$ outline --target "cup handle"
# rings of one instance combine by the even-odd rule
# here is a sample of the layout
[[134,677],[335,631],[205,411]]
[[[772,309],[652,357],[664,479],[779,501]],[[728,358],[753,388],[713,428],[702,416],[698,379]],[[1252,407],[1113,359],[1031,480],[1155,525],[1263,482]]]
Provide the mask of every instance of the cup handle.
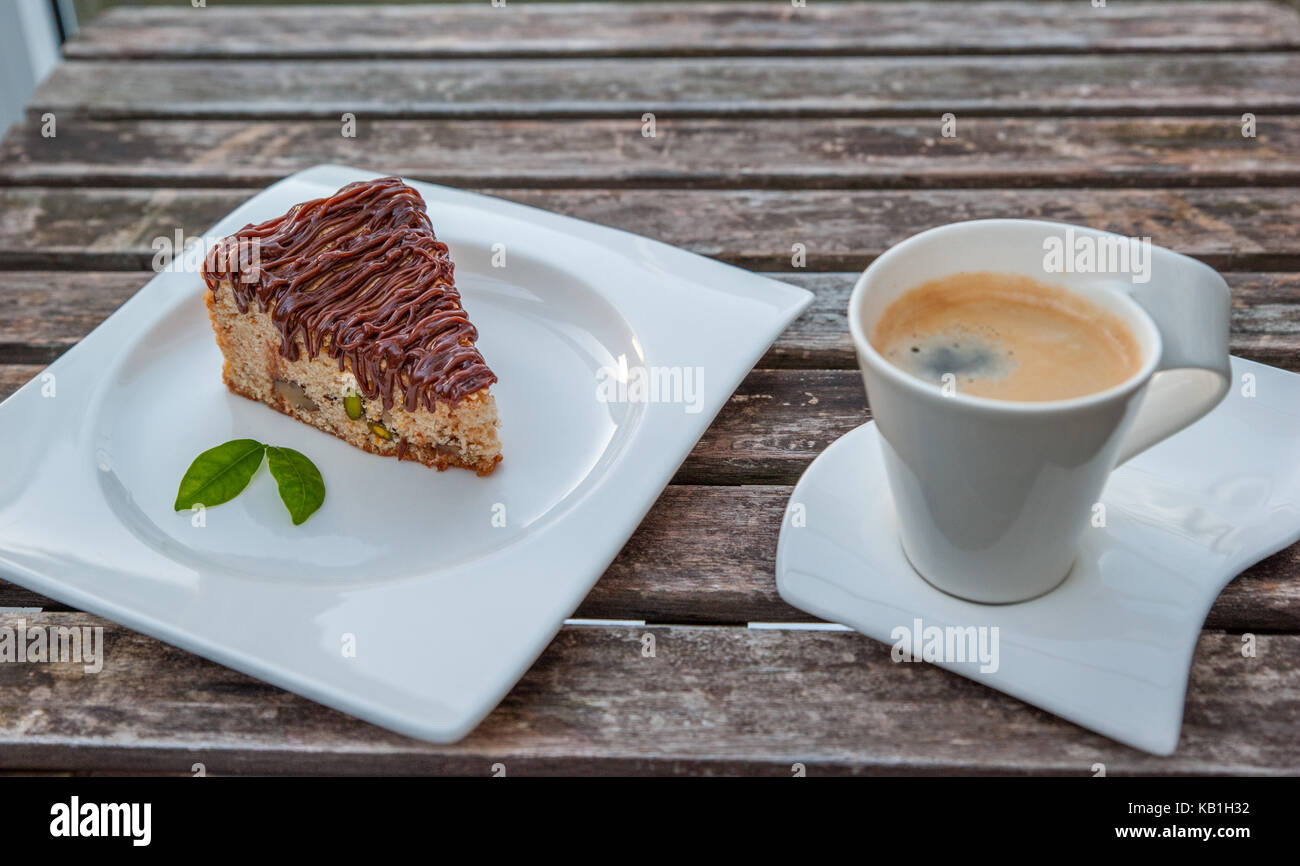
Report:
[[1162,354],[1133,423],[1121,445],[1117,466],[1200,419],[1217,405],[1228,392],[1232,379],[1228,350],[1231,300],[1227,283],[1216,271],[1200,262],[1166,250],[1152,250],[1156,255],[1151,272],[1160,278],[1124,287],[1154,321],[1162,339]]

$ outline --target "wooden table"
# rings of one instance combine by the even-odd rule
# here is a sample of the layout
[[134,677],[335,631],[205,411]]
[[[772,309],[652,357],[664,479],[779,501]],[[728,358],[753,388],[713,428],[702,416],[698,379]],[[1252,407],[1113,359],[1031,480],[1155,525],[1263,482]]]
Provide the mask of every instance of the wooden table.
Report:
[[[1208,616],[1192,672],[1180,749],[1168,759],[1138,753],[978,684],[926,665],[893,665],[887,647],[850,632],[746,627],[811,619],[779,600],[772,575],[777,532],[792,483],[825,446],[869,417],[842,312],[855,274],[889,245],[936,224],[982,216],[1046,217],[1147,236],[1222,269],[1234,291],[1233,353],[1300,371],[1300,15],[1265,3],[991,3],[987,4],[687,3],[515,4],[431,8],[118,8],[85,27],[32,100],[27,122],[0,143],[0,395],[7,395],[77,341],[149,279],[154,237],[198,234],[259,188],[299,168],[332,161],[478,190],[648,235],[812,289],[817,301],[752,371],[575,616],[632,622],[567,627],[498,709],[463,743],[442,747],[400,737],[104,621],[108,661],[98,676],[64,665],[0,664],[0,770],[182,773],[201,761],[210,773],[484,773],[501,761],[510,773],[789,774],[797,761],[810,773],[1088,773],[1101,761],[1109,774],[1300,773],[1300,545],[1267,559],[1230,584]],[[93,617],[0,581],[0,621],[47,625],[102,623]],[[1241,633],[1257,634],[1258,657],[1242,658]],[[806,244],[807,267],[791,268],[792,244]],[[356,114],[357,137],[340,135],[342,113]],[[643,633],[657,635],[656,658],[641,657]],[[641,136],[643,113],[656,114],[657,137]],[[957,137],[941,136],[943,113],[956,115]],[[1257,137],[1242,137],[1245,112],[1257,116]],[[55,116],[56,137],[41,136],[44,114]]]

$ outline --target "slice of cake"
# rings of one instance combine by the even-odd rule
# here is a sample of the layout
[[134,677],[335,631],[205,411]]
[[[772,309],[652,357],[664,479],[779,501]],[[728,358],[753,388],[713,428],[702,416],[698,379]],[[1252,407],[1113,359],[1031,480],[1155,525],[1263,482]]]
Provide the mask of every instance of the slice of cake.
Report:
[[440,470],[456,465],[489,475],[501,459],[496,405],[489,389],[497,380],[474,344],[478,334],[462,307],[447,246],[436,239],[420,194],[399,179],[392,177],[346,185],[332,196],[296,205],[281,217],[243,229],[213,246],[204,263],[209,315],[224,359],[224,381],[233,392],[265,404],[373,453],[413,459]]

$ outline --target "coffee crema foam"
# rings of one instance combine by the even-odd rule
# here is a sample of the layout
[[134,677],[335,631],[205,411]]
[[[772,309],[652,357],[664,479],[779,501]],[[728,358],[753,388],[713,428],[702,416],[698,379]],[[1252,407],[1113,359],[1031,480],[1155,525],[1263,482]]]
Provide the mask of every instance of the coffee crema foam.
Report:
[[1134,376],[1142,366],[1141,350],[1133,332],[1117,315],[1069,291],[1020,275],[968,271],[933,280],[908,290],[887,307],[876,325],[870,342],[891,364],[920,379],[942,386],[948,373],[957,393],[1014,401],[1042,401],[1067,399],[1106,390]]

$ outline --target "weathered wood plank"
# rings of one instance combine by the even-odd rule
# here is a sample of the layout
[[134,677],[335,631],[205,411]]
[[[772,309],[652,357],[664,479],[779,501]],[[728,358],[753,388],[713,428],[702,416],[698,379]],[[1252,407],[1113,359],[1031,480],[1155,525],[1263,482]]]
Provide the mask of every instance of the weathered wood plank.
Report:
[[1300,262],[1300,236],[1295,236],[1295,217],[1300,215],[1300,199],[1290,190],[1218,189],[1214,190],[941,190],[898,192],[564,191],[500,191],[506,198],[648,235],[694,251],[750,267],[777,270],[790,268],[792,245],[805,245],[809,270],[855,270],[890,246],[926,228],[961,220],[995,217],[1038,218],[1085,224],[1129,235],[1152,236],[1153,242],[1186,252],[1223,270],[1290,270]]
[[385,171],[454,186],[574,187],[845,188],[1208,186],[1300,184],[1300,117],[1259,116],[1254,139],[1242,137],[1240,115],[1215,118],[972,118],[959,121],[956,137],[943,138],[940,119],[826,119],[745,121],[662,118],[653,138],[643,136],[640,116],[620,120],[360,121],[356,137],[343,137],[338,121],[93,121],[80,118],[60,119],[53,138],[43,136],[39,123],[16,126],[0,144],[0,184],[99,186],[264,186],[290,173],[321,163],[382,165]]
[[972,5],[945,3],[812,3],[802,9],[779,3],[713,3],[535,4],[494,8],[489,5],[283,8],[115,8],[100,16],[63,47],[65,56],[78,59],[141,58],[229,59],[276,58],[436,58],[440,57],[777,55],[1088,52],[1202,50],[1263,51],[1300,47],[1300,21],[1294,11],[1267,3],[1123,3],[1099,10],[1073,2],[1003,2]]
[[[954,221],[993,217],[1041,218],[1090,225],[1128,235],[1151,236],[1154,242],[1189,254],[1223,270],[1300,270],[1300,199],[1289,189],[1227,188],[1223,189],[818,191],[724,190],[486,190],[504,198],[635,232],[745,267],[774,270],[790,270],[793,244],[804,244],[809,271],[857,270],[891,245],[927,228]],[[0,269],[148,269],[154,255],[152,241],[181,229],[188,235],[199,235],[254,192],[250,190],[132,189],[125,190],[0,187]]]
[[789,484],[795,482],[814,458],[836,439],[870,419],[865,390],[859,372],[845,370],[754,370],[747,376],[678,470],[673,482],[680,484]]
[[150,268],[155,254],[151,244],[158,237],[172,238],[176,230],[182,229],[187,237],[203,232],[250,195],[252,190],[214,192],[198,190],[159,190],[146,193],[128,190],[47,190],[36,188],[17,188],[0,191],[0,268],[22,268],[61,269],[77,271],[95,269],[141,270]]
[[[82,338],[147,281],[148,275],[132,272],[0,271],[0,364],[48,363]],[[1224,273],[1234,297],[1230,348],[1235,355],[1300,372],[1300,273]],[[762,368],[853,368],[856,362],[848,334],[845,310],[857,273],[770,273],[766,275],[809,289],[816,296],[811,307],[782,334],[756,367]],[[0,399],[6,393],[0,379]]]
[[[134,294],[153,275],[136,272],[0,272],[0,363],[22,365],[49,363],[74,345]],[[24,383],[10,378],[14,367],[0,366],[0,400]]]
[[24,384],[39,374],[45,364],[0,364],[0,401],[6,398]]
[[[1203,634],[1190,680],[1180,749],[1168,759],[1143,755],[937,667],[893,664],[888,647],[852,633],[758,631],[736,628],[565,628],[500,706],[462,743],[446,746],[426,744],[392,734],[86,614],[0,614],[0,624],[36,626],[104,625],[104,670],[91,676],[73,664],[0,664],[0,767],[46,769],[70,766],[99,771],[183,772],[200,760],[211,774],[295,772],[488,775],[492,764],[504,762],[510,776],[558,773],[763,774],[789,776],[793,762],[805,763],[809,775],[928,773],[1045,773],[1085,776],[1099,760],[1111,774],[1295,774],[1300,768],[1294,721],[1300,711],[1300,636],[1260,635],[1257,658],[1243,659],[1236,635]],[[657,638],[654,658],[643,657],[641,638],[648,631]]]
[[1017,57],[797,58],[716,58],[496,60],[251,61],[215,66],[202,61],[66,61],[55,68],[30,101],[29,118],[51,113],[66,120],[75,115],[101,119],[158,118],[338,118],[347,111],[362,119],[444,117],[641,117],[644,112],[681,117],[873,116],[1064,115],[1187,113],[1194,114],[1287,113],[1300,109],[1300,55],[1292,53],[1219,54],[1183,53],[1166,55],[1040,55]]

